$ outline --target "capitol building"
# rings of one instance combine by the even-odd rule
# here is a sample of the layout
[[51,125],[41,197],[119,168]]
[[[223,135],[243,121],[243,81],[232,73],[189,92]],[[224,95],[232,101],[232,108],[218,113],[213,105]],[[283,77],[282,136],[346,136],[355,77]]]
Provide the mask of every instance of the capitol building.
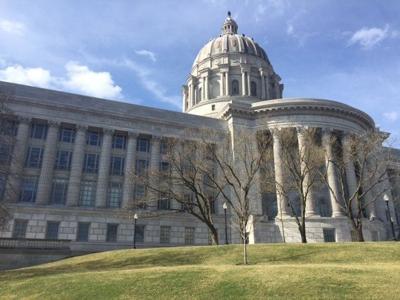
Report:
[[[8,97],[6,101],[15,118],[15,142],[10,169],[19,176],[3,178],[1,191],[10,216],[8,223],[0,232],[0,238],[39,240],[67,240],[72,250],[97,251],[132,246],[134,227],[133,213],[137,213],[136,228],[136,244],[140,247],[187,245],[205,245],[211,242],[207,226],[179,208],[180,204],[172,200],[168,205],[150,208],[160,212],[151,217],[144,217],[146,208],[132,211],[133,204],[146,193],[144,187],[132,180],[131,174],[142,168],[158,170],[163,162],[166,138],[182,138],[187,130],[201,128],[224,132],[229,131],[233,137],[244,130],[253,132],[270,131],[273,137],[275,177],[284,175],[280,161],[280,140],[273,134],[275,129],[288,128],[320,128],[326,139],[334,134],[340,137],[376,129],[374,120],[361,110],[342,103],[330,100],[303,98],[283,98],[284,88],[281,77],[275,71],[264,49],[253,39],[238,32],[238,25],[229,14],[223,23],[220,35],[204,45],[195,58],[189,74],[182,88],[182,113],[4,82],[0,82],[0,92]],[[300,242],[301,238],[292,214],[283,197],[263,193],[260,187],[252,196],[252,225],[249,239],[251,243]],[[351,226],[347,217],[326,189],[311,197],[307,210],[307,237],[309,242],[352,241]],[[398,195],[399,182],[386,181],[389,188],[389,206],[381,198],[368,207],[363,220],[365,240],[391,240],[391,225],[388,219],[388,206],[397,231],[399,210],[395,200]],[[228,228],[226,237],[223,201],[216,201],[214,217],[221,243],[227,238],[229,242],[238,243],[240,239],[232,224],[231,213],[228,209]],[[400,172],[400,154],[397,158],[387,163],[387,172]],[[349,181],[354,180],[354,174],[347,174]]]

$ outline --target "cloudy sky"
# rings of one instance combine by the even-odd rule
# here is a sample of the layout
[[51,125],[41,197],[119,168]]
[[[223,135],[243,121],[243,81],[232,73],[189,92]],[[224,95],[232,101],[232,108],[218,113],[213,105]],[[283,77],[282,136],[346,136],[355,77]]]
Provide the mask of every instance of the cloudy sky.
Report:
[[180,110],[181,100],[180,92],[197,52],[210,38],[218,35],[227,11],[231,10],[239,26],[239,32],[253,37],[266,51],[276,71],[283,79],[285,97],[311,97],[338,100],[357,107],[369,113],[383,130],[392,132],[394,137],[400,138],[400,23],[400,0],[303,0],[238,0],[168,1],[140,0],[118,1],[38,0],[32,1],[0,0],[0,80],[14,82],[175,110]]

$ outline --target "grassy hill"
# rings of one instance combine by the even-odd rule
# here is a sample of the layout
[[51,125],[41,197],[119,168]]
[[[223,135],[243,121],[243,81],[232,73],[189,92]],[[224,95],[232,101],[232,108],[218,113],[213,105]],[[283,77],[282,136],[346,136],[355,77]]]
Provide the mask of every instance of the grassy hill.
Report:
[[253,245],[249,247],[250,265],[246,266],[241,265],[241,247],[237,245],[201,247],[188,247],[113,251],[82,256],[34,267],[10,271],[0,272],[0,299],[113,299],[254,299],[288,298],[297,299],[330,299],[334,298],[363,299],[400,299],[400,244],[392,243],[350,243],[348,244],[313,244],[303,245],[293,244],[287,245],[281,244]]

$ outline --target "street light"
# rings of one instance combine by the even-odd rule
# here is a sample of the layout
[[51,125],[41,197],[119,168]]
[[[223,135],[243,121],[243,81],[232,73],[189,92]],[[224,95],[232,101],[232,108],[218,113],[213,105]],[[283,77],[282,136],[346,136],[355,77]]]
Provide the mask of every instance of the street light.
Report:
[[228,242],[228,238],[227,223],[227,204],[225,201],[223,204],[224,213],[225,221],[225,244],[229,244]]
[[396,240],[395,233],[394,225],[391,215],[389,205],[389,198],[387,194],[384,194],[383,199],[385,201],[388,215],[391,225],[392,234],[393,238],[393,240]]
[[138,216],[135,212],[133,219],[134,217],[134,225],[133,240],[133,248],[136,249],[136,225],[138,217]]

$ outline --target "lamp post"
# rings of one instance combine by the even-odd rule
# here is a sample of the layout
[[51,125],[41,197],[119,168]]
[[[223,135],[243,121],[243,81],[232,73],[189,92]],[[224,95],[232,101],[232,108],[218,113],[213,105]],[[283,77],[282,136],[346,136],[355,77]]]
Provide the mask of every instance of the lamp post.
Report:
[[396,240],[394,225],[391,215],[390,211],[389,202],[389,198],[387,194],[384,194],[383,199],[385,201],[387,210],[392,232],[393,240]]
[[225,223],[225,244],[229,244],[228,242],[228,238],[227,223],[227,204],[225,201],[223,204],[224,213]]
[[136,225],[138,217],[138,216],[135,212],[133,219],[134,217],[134,225],[133,240],[133,248],[136,249]]

